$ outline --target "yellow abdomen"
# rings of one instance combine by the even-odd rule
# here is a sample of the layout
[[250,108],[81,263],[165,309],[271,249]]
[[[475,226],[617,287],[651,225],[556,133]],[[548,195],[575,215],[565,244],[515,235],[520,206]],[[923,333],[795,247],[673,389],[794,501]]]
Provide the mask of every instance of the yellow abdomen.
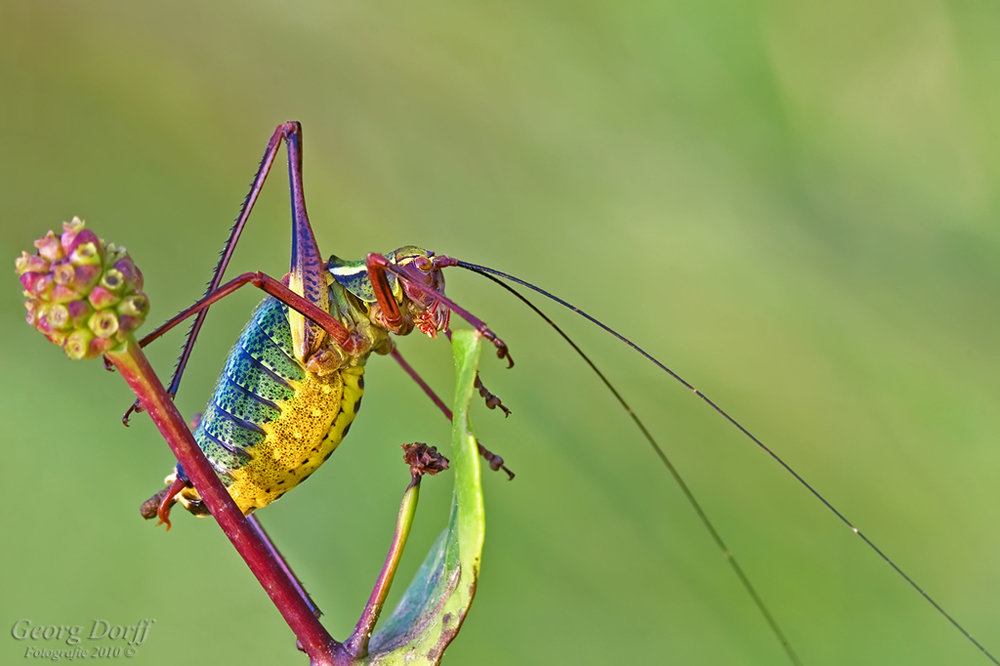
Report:
[[[360,406],[363,390],[364,366],[354,366],[321,377],[308,373],[301,380],[288,382],[295,394],[292,398],[274,403],[281,412],[276,418],[259,426],[265,435],[259,443],[241,450],[249,459],[243,465],[225,470],[227,488],[239,508],[245,515],[272,502],[304,480],[329,458],[348,431]],[[180,495],[187,500],[199,500],[194,488],[186,488]]]
[[327,460],[340,443],[355,418],[363,393],[363,366],[355,366],[321,377],[307,374],[306,378],[295,385],[295,399],[278,404],[282,411],[279,418],[262,426],[267,437],[251,450],[254,459],[240,469],[231,471],[233,482],[227,489],[244,514],[265,506],[299,484]]

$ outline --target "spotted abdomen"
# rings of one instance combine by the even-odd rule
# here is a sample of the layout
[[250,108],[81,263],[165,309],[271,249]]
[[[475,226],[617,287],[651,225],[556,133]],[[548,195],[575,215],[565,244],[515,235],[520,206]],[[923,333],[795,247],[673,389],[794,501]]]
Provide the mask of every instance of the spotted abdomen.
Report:
[[[258,307],[230,354],[212,397],[194,433],[195,438],[241,510],[246,514],[273,501],[305,479],[329,457],[339,444],[355,417],[363,392],[363,366],[346,368],[321,377],[309,372],[294,356],[286,306],[273,298],[267,298]],[[185,489],[182,499],[198,499],[194,489]]]

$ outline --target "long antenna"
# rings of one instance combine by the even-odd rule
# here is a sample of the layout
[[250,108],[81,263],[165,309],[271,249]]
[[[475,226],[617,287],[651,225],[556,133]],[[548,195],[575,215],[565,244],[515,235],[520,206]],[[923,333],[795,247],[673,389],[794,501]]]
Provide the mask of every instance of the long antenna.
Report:
[[[837,509],[781,458],[731,416],[705,395],[638,345],[584,311],[549,292],[514,276],[483,266],[457,260],[455,265],[492,279],[503,278],[528,288],[575,312],[623,342],[653,363],[699,397],[777,462],[841,521],[863,540],[866,544],[945,618],[971,643],[977,648],[993,663],[1000,666],[1000,662],[918,584]],[[752,591],[747,582],[748,591]]]
[[514,288],[488,273],[468,268],[494,282],[518,298],[543,319],[566,341],[597,375],[637,426],[675,481],[723,556],[728,562],[742,585],[784,649],[790,661],[797,666],[801,666],[801,662],[784,633],[758,593],[698,501],[690,488],[677,469],[638,416],[602,372],[582,349],[549,317],[527,298]]

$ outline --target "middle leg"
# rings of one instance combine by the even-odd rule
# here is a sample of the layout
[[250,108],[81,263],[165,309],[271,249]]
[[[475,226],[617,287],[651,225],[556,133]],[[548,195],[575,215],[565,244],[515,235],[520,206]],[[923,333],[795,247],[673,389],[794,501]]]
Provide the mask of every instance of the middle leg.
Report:
[[[453,419],[452,411],[407,361],[402,356],[394,346],[390,354],[410,377],[415,381],[449,421]],[[487,461],[491,469],[495,471],[502,470],[507,473],[510,481],[516,476],[505,464],[502,457],[485,448],[477,439],[477,446],[479,454]]]

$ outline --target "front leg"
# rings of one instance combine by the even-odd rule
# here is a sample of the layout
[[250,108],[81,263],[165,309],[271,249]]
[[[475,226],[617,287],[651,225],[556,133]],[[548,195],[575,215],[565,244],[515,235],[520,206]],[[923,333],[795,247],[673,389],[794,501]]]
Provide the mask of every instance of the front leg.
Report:
[[402,320],[402,314],[392,295],[386,275],[390,272],[410,287],[438,304],[457,314],[473,326],[481,335],[497,348],[497,357],[508,361],[508,368],[513,367],[514,362],[505,343],[490,330],[486,323],[463,308],[439,291],[425,283],[421,269],[414,265],[400,265],[390,262],[385,256],[375,253],[370,253],[367,258],[369,277],[375,290],[379,306],[387,312],[398,313],[398,317]]
[[412,325],[404,329],[404,319],[403,314],[393,294],[387,276],[386,267],[387,261],[384,256],[371,252],[367,257],[366,261],[369,280],[372,286],[379,309],[380,315],[378,323],[392,333],[401,334],[407,333],[412,329]]

